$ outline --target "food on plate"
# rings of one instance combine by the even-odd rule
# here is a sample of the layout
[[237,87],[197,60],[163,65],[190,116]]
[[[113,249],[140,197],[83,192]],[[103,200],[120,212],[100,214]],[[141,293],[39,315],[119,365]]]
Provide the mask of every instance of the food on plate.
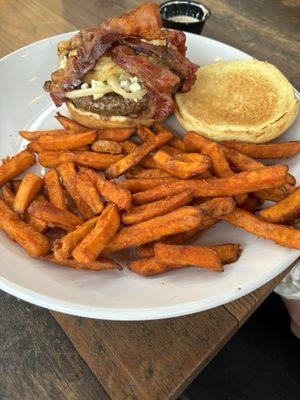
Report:
[[228,147],[235,149],[242,153],[247,155],[253,158],[264,159],[279,159],[291,157],[299,153],[300,151],[300,141],[283,142],[277,143],[260,144],[246,143],[234,141],[226,141],[222,143]]
[[57,169],[60,176],[63,184],[68,193],[71,197],[81,214],[84,219],[88,219],[94,216],[92,211],[84,199],[80,195],[78,192],[76,182],[76,175],[77,175],[74,163],[70,162],[66,162],[59,165]]
[[262,219],[240,208],[235,208],[230,214],[220,217],[220,219],[224,220],[237,227],[242,228],[248,232],[265,239],[271,240],[276,243],[285,247],[296,249],[300,250],[300,231],[291,227],[286,226],[265,221]]
[[42,201],[34,200],[30,205],[28,209],[29,215],[33,216],[46,222],[48,226],[53,227],[58,227],[69,231],[73,229],[77,226],[83,223],[83,222],[80,218],[69,211],[61,209],[46,201],[40,202]]
[[[162,25],[158,5],[153,3],[146,3],[131,12],[118,17],[111,19],[96,27],[83,29],[71,38],[58,44],[58,69],[51,74],[51,80],[45,83],[44,88],[49,92],[56,106],[66,103],[73,120],[82,125],[92,128],[111,128],[134,127],[142,125],[150,125],[156,120],[163,120],[173,113],[174,107],[173,95],[178,92],[188,92],[195,81],[197,67],[186,58],[185,36],[183,32],[162,29]],[[63,118],[58,117],[62,123],[71,128]]]
[[42,136],[37,139],[37,142],[43,150],[70,150],[94,143],[97,137],[97,131],[85,131],[87,132],[63,135],[63,137],[59,136]]
[[282,223],[287,222],[300,214],[300,186],[290,194],[285,198],[276,204],[271,206],[264,209],[259,212],[259,216],[264,219],[270,222],[277,223]]
[[92,170],[81,166],[81,170],[88,174],[98,191],[106,200],[111,202],[117,205],[119,209],[123,209],[126,210],[130,209],[132,200],[131,192],[113,181],[109,181],[99,174]]
[[46,150],[39,153],[39,161],[41,165],[47,168],[51,168],[59,166],[61,164],[69,162],[73,162],[77,164],[97,169],[107,169],[110,165],[123,158],[123,156],[119,155],[112,155],[104,153],[98,153],[90,151],[67,151],[48,151]]
[[184,265],[188,266],[191,265],[216,271],[222,271],[223,269],[220,257],[218,255],[215,251],[207,247],[197,246],[173,245],[158,243],[154,247],[155,257],[155,261],[161,264],[174,265]]
[[[240,247],[238,243],[214,244],[210,246],[196,246],[192,243],[187,243],[205,235],[207,230],[214,226],[218,232],[218,222],[224,220],[253,234],[289,248],[300,249],[299,231],[291,227],[300,220],[300,207],[299,188],[288,183],[296,183],[294,177],[288,174],[288,166],[279,164],[267,166],[244,153],[241,146],[237,149],[230,143],[216,143],[193,132],[187,133],[184,140],[176,138],[169,129],[156,122],[152,128],[141,126],[137,128],[107,128],[93,133],[84,145],[81,139],[89,136],[91,130],[60,114],[56,116],[65,129],[21,133],[31,141],[32,146],[3,163],[0,169],[4,175],[0,201],[0,229],[34,257],[76,269],[100,271],[107,269],[121,269],[118,263],[110,259],[115,253],[131,247],[136,247],[137,260],[129,263],[129,270],[144,276],[160,274],[171,270],[185,268],[191,265],[222,272],[224,265],[233,263],[239,259]],[[35,153],[42,166],[49,168],[41,178],[27,171],[35,162]],[[166,162],[162,163],[160,155],[163,151],[176,165],[175,169]],[[40,144],[47,142],[61,150],[42,150]],[[202,174],[195,164],[200,163],[207,159],[207,168]],[[103,153],[116,145],[120,146],[118,155]],[[101,140],[109,142],[98,152],[93,151]],[[265,199],[278,203],[262,210]],[[70,141],[64,146],[67,137],[82,147],[70,148]],[[252,144],[244,150],[254,156],[256,147]],[[290,145],[285,142],[283,154],[291,154]],[[193,171],[193,180],[184,174]],[[264,154],[276,154],[269,151],[265,145]],[[25,172],[24,179],[19,179],[18,174]],[[98,138],[104,131],[106,139]],[[185,180],[172,175],[174,171]],[[110,258],[102,258],[103,253]]]
[[96,187],[87,173],[82,170],[76,175],[76,187],[78,192],[81,197],[87,204],[95,215],[100,214],[104,208],[104,206],[101,200],[99,193],[96,188]]
[[133,198],[134,202],[138,204],[142,204],[161,199],[171,195],[177,194],[184,190],[188,190],[192,192],[195,197],[203,197],[234,196],[257,191],[261,189],[268,189],[282,185],[285,181],[288,168],[287,166],[278,164],[273,166],[266,167],[255,170],[238,173],[226,178],[213,178],[197,180],[181,180],[165,185],[158,186],[152,189],[142,192],[134,193]]
[[177,93],[175,114],[179,122],[186,130],[196,132],[215,141],[233,140],[254,143],[265,143],[281,135],[293,122],[297,115],[299,107],[293,87],[278,69],[273,65],[266,62],[254,60],[242,60],[212,64],[199,68],[197,72],[197,80],[188,93]]
[[24,150],[14,156],[10,158],[4,159],[0,168],[0,187],[26,170],[30,167],[35,164],[36,160],[33,154],[27,150]]
[[189,203],[192,201],[193,197],[192,193],[188,191],[184,191],[176,195],[165,198],[165,199],[135,207],[132,207],[130,211],[122,217],[122,222],[126,225],[130,225],[142,222],[156,216],[163,215]]
[[67,209],[67,202],[66,195],[64,191],[58,174],[56,170],[54,169],[50,169],[45,173],[44,178],[44,184],[50,203],[51,203],[57,207],[63,209]]
[[43,179],[35,174],[29,173],[28,172],[22,180],[19,188],[16,194],[14,201],[13,207],[15,211],[19,214],[23,214],[27,209],[30,204],[37,194],[39,193],[43,186]]
[[43,260],[56,264],[57,264],[81,270],[91,270],[95,271],[115,269],[122,270],[122,268],[119,264],[112,260],[107,258],[99,258],[96,260],[86,263],[80,263],[78,262],[74,259],[59,259],[59,260],[54,257],[52,253],[42,257]]
[[106,170],[106,175],[110,178],[114,178],[119,176],[125,172],[132,167],[136,165],[147,155],[152,151],[158,147],[160,147],[172,139],[172,135],[168,133],[161,133],[156,136],[152,139],[143,143],[142,145],[137,147],[134,151],[115,163],[110,165]]
[[99,139],[93,143],[91,147],[92,151],[99,152],[114,154],[121,154],[123,149],[122,143],[115,142],[115,141]]
[[118,230],[120,223],[120,217],[118,209],[115,205],[110,203],[106,207],[100,216],[99,216],[95,226],[79,244],[75,248],[72,252],[72,255],[76,261],[84,263],[90,262],[95,260],[103,251],[113,238]]
[[18,243],[27,253],[33,257],[40,257],[46,255],[50,250],[50,243],[46,236],[42,234],[37,231],[30,225],[24,221],[0,198],[0,229],[12,240]]
[[85,222],[81,225],[79,225],[73,230],[69,232],[64,236],[60,238],[55,241],[53,250],[55,259],[61,261],[71,257],[72,252],[77,245],[88,235],[95,226],[98,220],[98,217],[94,217]]
[[111,252],[123,249],[129,247],[139,245],[157,240],[165,236],[190,230],[196,227],[201,222],[201,212],[197,208],[189,206],[185,206],[179,208],[176,210],[162,216],[158,216],[145,221],[122,229],[109,244],[106,249],[107,252]]

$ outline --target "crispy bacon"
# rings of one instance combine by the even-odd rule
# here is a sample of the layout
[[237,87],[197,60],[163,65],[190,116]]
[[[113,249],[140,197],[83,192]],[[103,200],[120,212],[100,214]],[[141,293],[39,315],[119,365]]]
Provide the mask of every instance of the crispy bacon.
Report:
[[153,39],[157,39],[161,37],[161,29],[162,27],[159,9],[159,5],[152,3],[143,4],[134,10],[121,16],[117,18],[112,18],[102,25],[103,29],[108,30],[112,30],[123,34],[127,36],[133,35],[142,37],[149,40]]
[[162,29],[161,33],[161,37],[165,39],[166,39],[167,45],[171,44],[175,46],[178,50],[178,51],[184,55],[185,55],[186,51],[186,37],[184,33],[185,32],[179,31],[166,29]]
[[174,93],[180,82],[180,78],[167,68],[158,66],[153,64],[145,57],[141,55],[137,55],[132,49],[124,45],[118,45],[112,50],[111,54],[114,61],[117,64],[123,69],[132,75],[137,76],[150,91],[150,96],[158,107],[156,116],[165,117],[173,111],[172,93]]
[[138,38],[131,37],[120,41],[135,51],[139,52],[159,58],[165,65],[181,77],[183,82],[181,90],[183,92],[189,91],[195,81],[196,77],[195,73],[199,67],[192,63],[181,53],[178,50],[171,47],[154,45],[150,43],[142,41]]

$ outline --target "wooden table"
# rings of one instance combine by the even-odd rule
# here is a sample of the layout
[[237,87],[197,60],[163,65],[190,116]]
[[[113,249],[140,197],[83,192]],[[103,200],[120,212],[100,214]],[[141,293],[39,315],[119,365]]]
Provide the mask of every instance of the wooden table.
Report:
[[[81,400],[118,399],[156,400],[175,399],[241,326],[283,277],[285,272],[265,286],[238,300],[221,307],[186,317],[156,321],[140,322],[111,322],[80,318],[47,311],[18,300],[4,293],[0,294],[1,341],[0,360],[0,398],[9,400],[28,399],[76,399]],[[300,35],[300,8],[298,0],[254,0],[250,2],[234,0],[205,0],[213,14],[205,26],[203,34],[237,47],[260,59],[272,62],[282,70],[296,87],[300,89],[300,55],[299,51]],[[39,39],[98,23],[105,18],[119,14],[141,3],[133,0],[116,1],[100,0],[0,0],[0,56]]]

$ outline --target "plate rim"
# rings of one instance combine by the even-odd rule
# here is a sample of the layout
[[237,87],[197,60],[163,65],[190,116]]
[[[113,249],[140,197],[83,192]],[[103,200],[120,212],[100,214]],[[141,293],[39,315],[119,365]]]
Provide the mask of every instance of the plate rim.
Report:
[[[280,263],[275,270],[268,272],[258,281],[254,279],[243,285],[243,290],[233,289],[233,288],[209,298],[209,304],[207,304],[207,299],[197,300],[183,303],[172,305],[141,309],[133,308],[121,308],[94,307],[56,299],[55,297],[44,295],[20,285],[0,276],[0,289],[18,298],[35,305],[43,307],[49,310],[76,316],[98,319],[121,321],[138,321],[171,318],[192,314],[223,305],[240,298],[248,294],[254,290],[264,285],[286,269],[299,262],[300,256],[291,256],[289,262]],[[53,40],[57,40],[68,35],[74,35],[78,30],[63,33],[39,40],[17,49],[12,52],[7,54],[0,59],[0,65],[10,57],[18,53],[35,46]],[[240,51],[247,57],[253,58],[252,56],[232,46],[217,40],[205,36],[184,32],[189,36],[193,36],[202,38],[209,42],[213,42],[231,49]],[[294,88],[297,97],[300,97],[299,92]]]

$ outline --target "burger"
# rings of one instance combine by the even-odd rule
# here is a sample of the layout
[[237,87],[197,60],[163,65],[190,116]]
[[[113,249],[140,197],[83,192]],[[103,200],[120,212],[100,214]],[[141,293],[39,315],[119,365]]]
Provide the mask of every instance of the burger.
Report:
[[189,92],[196,78],[197,66],[189,61],[185,55],[186,49],[186,38],[184,32],[162,29],[158,4],[148,4],[142,5],[133,11],[118,18],[113,18],[97,27],[83,29],[69,40],[60,42],[58,46],[58,69],[50,75],[52,80],[45,82],[44,89],[49,92],[56,106],[66,103],[72,118],[80,124],[95,129],[109,127],[129,127],[143,125],[149,126],[155,121],[162,121],[174,112],[174,95],[178,92]]

